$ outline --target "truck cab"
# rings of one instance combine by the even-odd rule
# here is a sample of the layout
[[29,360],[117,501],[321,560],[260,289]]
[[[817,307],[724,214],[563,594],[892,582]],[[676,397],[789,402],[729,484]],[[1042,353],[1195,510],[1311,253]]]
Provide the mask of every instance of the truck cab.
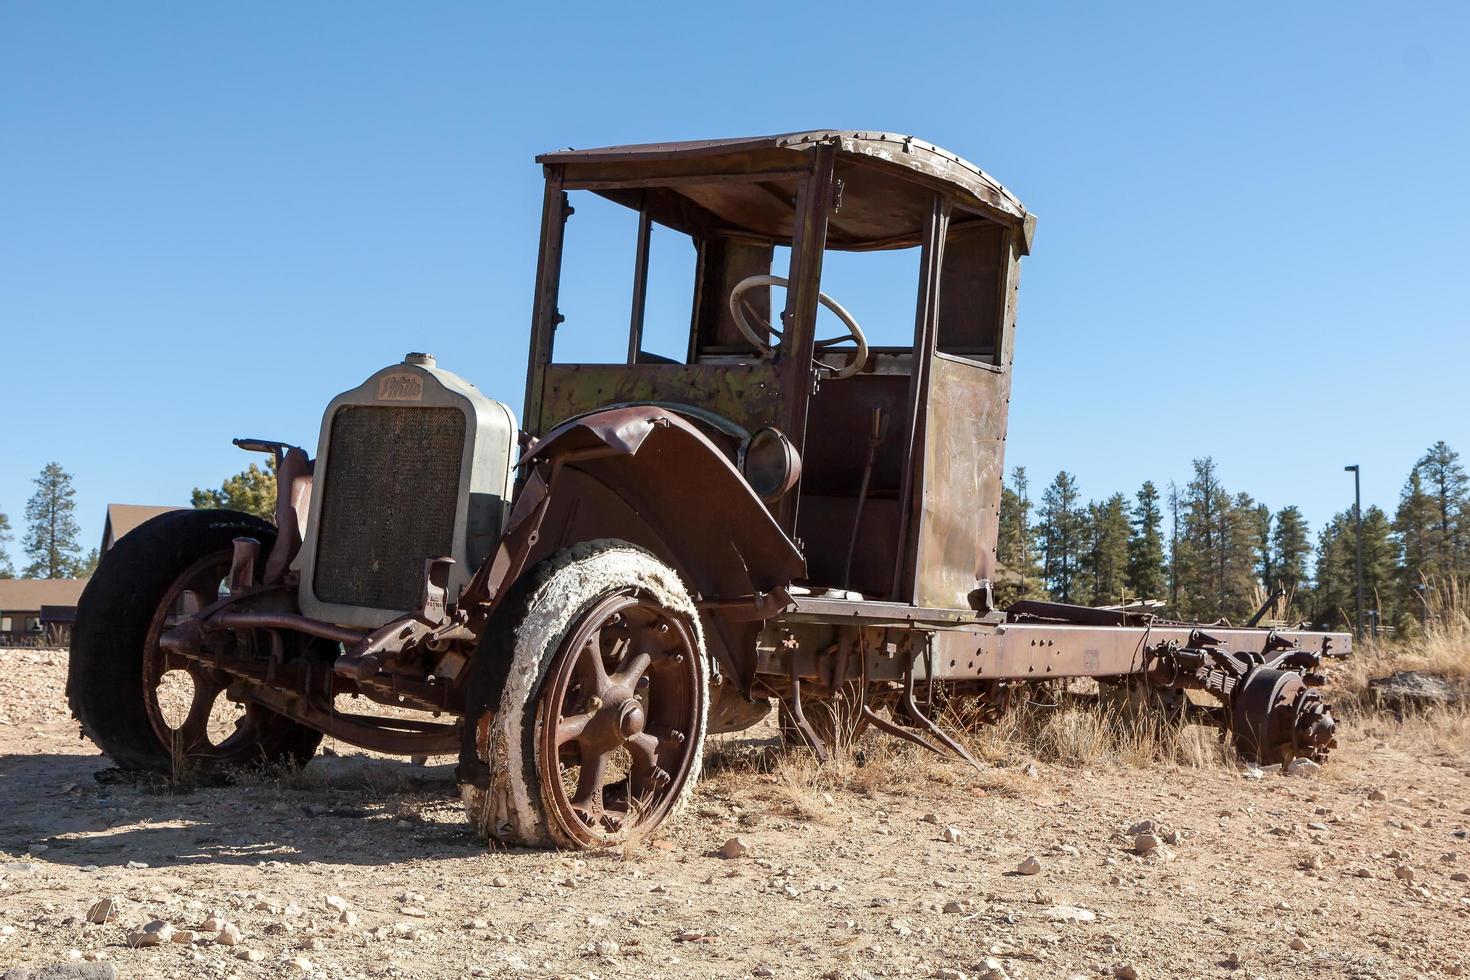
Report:
[[[546,178],[523,425],[538,438],[567,420],[611,407],[652,405],[681,413],[726,451],[756,488],[780,530],[799,546],[807,567],[798,584],[814,592],[986,615],[990,613],[1020,259],[1029,251],[1035,220],[1013,196],[975,165],[919,139],[887,133],[821,130],[765,137],[568,150],[538,156]],[[604,307],[563,313],[563,273],[595,206],[594,195],[625,210],[626,247],[620,268],[606,248],[578,267],[578,281],[625,279],[626,311]],[[654,249],[683,254],[659,267],[683,272],[682,281],[662,275],[663,294],[687,295],[688,325],[677,347],[666,334],[656,354],[646,332]],[[899,301],[884,303],[883,322],[872,322],[829,284],[837,266],[849,277],[910,269]],[[584,233],[607,245],[606,221]]]

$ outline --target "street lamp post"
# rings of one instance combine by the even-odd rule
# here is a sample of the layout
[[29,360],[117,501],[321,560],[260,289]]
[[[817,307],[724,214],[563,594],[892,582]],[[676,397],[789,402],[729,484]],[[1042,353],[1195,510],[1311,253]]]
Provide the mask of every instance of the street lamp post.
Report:
[[1350,471],[1354,473],[1355,503],[1354,509],[1356,540],[1355,599],[1355,623],[1354,628],[1355,638],[1361,640],[1363,633],[1363,570],[1360,471],[1359,464],[1344,466],[1344,471]]

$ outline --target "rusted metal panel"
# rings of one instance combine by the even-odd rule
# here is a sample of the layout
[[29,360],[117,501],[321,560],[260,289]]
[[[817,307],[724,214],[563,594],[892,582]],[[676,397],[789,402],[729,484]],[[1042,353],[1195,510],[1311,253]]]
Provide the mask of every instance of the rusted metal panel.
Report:
[[640,365],[553,364],[546,367],[544,393],[538,413],[542,425],[530,431],[539,436],[565,420],[605,406],[642,402],[681,403],[715,412],[750,431],[779,422],[781,403],[776,368],[769,362],[754,362],[745,364],[695,365],[644,364]]
[[923,463],[924,468],[916,568],[915,602],[921,605],[980,608],[988,598],[982,591],[994,576],[1014,342],[1015,305],[1020,259],[1012,241],[1007,271],[999,285],[1003,295],[997,364],[988,364],[936,352],[932,356]]
[[1010,374],[979,365],[941,356],[932,359],[933,374],[924,444],[924,485],[921,499],[915,601],[921,605],[971,608],[971,593],[993,576]]
[[[615,449],[617,453],[596,455],[567,464],[610,488],[620,507],[632,509],[659,538],[651,544],[672,555],[704,598],[731,598],[783,586],[806,572],[803,557],[727,457],[692,424],[668,409],[633,406],[595,413],[564,424],[547,435],[532,452],[530,460],[553,460],[559,455],[603,446]],[[555,526],[555,513],[547,517],[547,526]]]
[[[776,166],[784,153],[788,157],[825,145],[835,145],[842,155],[903,172],[911,182],[921,182],[955,196],[995,220],[1017,225],[1024,224],[1028,214],[1019,201],[995,180],[977,166],[959,156],[912,136],[876,131],[817,130],[794,133],[731,139],[683,141],[560,151],[537,156],[538,163],[566,165],[570,177],[587,180],[593,172],[605,174],[618,165],[630,165],[630,171],[647,175],[650,164],[657,163],[689,173],[705,172],[746,173],[754,166]],[[603,171],[593,171],[591,165],[603,165]]]
[[[935,678],[950,680],[995,679],[1041,681],[1064,677],[1111,677],[1142,672],[1148,665],[1146,651],[1171,642],[1187,647],[1198,628],[1192,625],[1112,627],[1027,624],[1005,624],[991,628],[982,627],[936,631],[933,636]],[[1274,643],[1291,641],[1305,650],[1324,651],[1340,656],[1351,652],[1351,641],[1346,635],[1308,631],[1226,629],[1209,627],[1210,636],[1232,652],[1268,653]]]

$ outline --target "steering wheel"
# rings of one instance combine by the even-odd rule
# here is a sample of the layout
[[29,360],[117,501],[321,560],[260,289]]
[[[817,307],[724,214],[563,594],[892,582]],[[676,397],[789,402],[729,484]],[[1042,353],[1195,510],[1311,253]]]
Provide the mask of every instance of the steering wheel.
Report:
[[[783,332],[770,323],[751,324],[758,318],[748,302],[743,301],[745,292],[757,287],[788,286],[788,278],[772,275],[754,275],[741,280],[731,292],[729,302],[730,311],[736,325],[743,334],[763,356],[769,356],[775,347],[764,334],[779,340]],[[852,340],[856,345],[856,350],[848,364],[834,373],[833,378],[847,378],[857,373],[867,361],[869,352],[866,338],[856,321],[841,305],[824,293],[818,293],[819,302],[835,314],[848,330],[847,335],[816,341],[815,348],[820,351]],[[827,366],[813,359],[820,366]]]

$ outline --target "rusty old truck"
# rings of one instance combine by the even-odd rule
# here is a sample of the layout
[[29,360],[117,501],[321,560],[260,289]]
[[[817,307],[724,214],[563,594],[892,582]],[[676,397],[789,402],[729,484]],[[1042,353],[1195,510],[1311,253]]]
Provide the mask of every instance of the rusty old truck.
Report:
[[[316,452],[266,439],[235,440],[243,448],[275,455],[279,493],[273,520],[211,509],[167,513],[134,530],[108,553],[79,603],[68,689],[81,729],[123,769],[205,772],[310,759],[324,735],[377,752],[459,758],[455,772],[472,822],[488,841],[585,849],[653,832],[689,800],[708,734],[746,730],[777,709],[788,738],[823,756],[867,725],[968,760],[964,741],[936,721],[936,705],[970,698],[995,711],[1024,686],[1078,677],[1145,694],[1144,703],[1167,713],[1186,705],[1262,764],[1323,758],[1334,743],[1334,718],[1319,693],[1324,658],[1347,654],[1350,637],[1293,628],[1180,623],[1147,613],[1029,601],[998,609],[993,590],[1020,263],[1031,247],[1036,220],[1008,190],[967,160],[911,136],[828,130],[774,136],[560,151],[540,156],[545,182],[522,418],[421,353],[385,367],[326,406]],[[558,298],[583,203],[627,217],[631,263],[596,273],[631,279],[630,306],[600,306],[573,325]],[[824,266],[900,251],[910,256],[912,309],[870,342],[862,315],[825,292]],[[650,253],[672,239],[693,258],[677,291],[689,309],[676,343],[649,351]]]

